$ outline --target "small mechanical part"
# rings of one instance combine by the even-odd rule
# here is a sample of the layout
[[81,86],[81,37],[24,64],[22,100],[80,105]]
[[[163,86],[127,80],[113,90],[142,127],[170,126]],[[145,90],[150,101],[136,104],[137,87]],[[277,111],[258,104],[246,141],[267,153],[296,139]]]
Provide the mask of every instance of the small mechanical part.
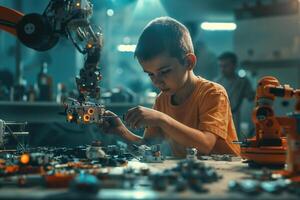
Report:
[[258,181],[250,179],[245,179],[247,180],[244,180],[239,183],[239,187],[240,191],[241,191],[248,194],[257,194],[261,192],[260,185],[260,183]]
[[196,179],[194,180],[190,180],[189,182],[190,188],[194,190],[195,192],[202,193],[207,193],[208,191],[209,190],[203,187],[203,182],[199,181],[201,180],[196,180]]
[[228,183],[228,187],[230,191],[243,192],[241,193],[252,194],[256,194],[264,192],[271,193],[279,193],[285,190],[289,189],[292,182],[290,180],[286,179],[281,179],[269,181],[261,181],[253,179],[244,179],[246,180],[235,181],[231,181]]
[[[9,138],[14,139],[17,144],[19,146],[17,147],[22,149],[22,151],[25,151],[25,147],[22,145],[17,136],[20,135],[27,135],[30,133],[23,130],[24,128],[27,124],[27,122],[5,122],[4,120],[0,119],[0,149],[4,148],[7,143],[9,143]],[[16,129],[18,130],[13,130]],[[12,128],[13,127],[15,128]]]
[[263,181],[261,184],[261,186],[262,190],[267,192],[270,193],[277,193],[281,192],[283,188],[282,188],[280,184],[277,183],[277,181]]
[[228,182],[228,187],[229,191],[239,191],[240,187],[239,189],[239,184],[236,180],[232,180]]
[[232,157],[234,156],[226,154],[222,155],[218,155],[214,154],[212,155],[211,155],[213,160],[220,161],[232,161]]
[[142,167],[140,170],[140,174],[143,176],[148,176],[150,173],[150,169],[147,167]]
[[90,115],[86,114],[84,114],[83,117],[83,122],[85,123],[89,123],[90,119]]
[[197,160],[187,160],[187,159],[179,162],[176,167],[169,169],[164,170],[163,174],[167,179],[169,184],[171,183],[174,187],[175,192],[176,191],[182,191],[186,189],[188,187],[192,189],[196,192],[203,193],[208,191],[205,187],[204,189],[204,184],[205,184],[217,181],[221,178],[214,169]]
[[198,159],[197,156],[197,149],[195,148],[187,148],[186,151],[187,155],[186,153],[186,159],[189,160],[197,160]]
[[185,179],[184,181],[184,179],[180,177],[180,179],[179,177],[175,183],[175,188],[173,189],[177,192],[181,192],[185,191],[188,187],[188,185],[186,181]]
[[94,109],[93,108],[89,108],[87,112],[88,112],[89,115],[93,115],[94,113]]
[[52,155],[43,153],[25,153],[20,156],[20,160],[19,161],[21,165],[41,166],[48,165],[51,159]]
[[223,161],[230,161],[228,162],[235,161],[241,161],[241,158],[240,157],[228,154],[221,154],[223,155],[216,154],[212,154],[210,155],[205,155],[199,156],[199,159],[202,160],[208,160]]
[[270,181],[275,179],[273,175],[273,173],[270,169],[266,168],[262,168],[262,170],[261,171],[257,171],[250,174],[251,175],[253,179],[263,181]]
[[210,156],[204,155],[200,155],[202,156],[199,156],[199,160],[211,160],[213,158]]
[[102,149],[101,146],[101,142],[99,141],[94,141],[91,146],[87,147],[86,152],[86,157],[91,160],[99,159],[102,158],[106,158],[106,154],[105,153]]
[[153,145],[149,147],[145,145],[142,145],[138,147],[138,153],[140,157],[140,161],[143,162],[148,163],[152,163],[163,162],[164,160],[163,156],[161,154],[160,149],[160,145]]
[[77,192],[82,193],[96,194],[100,188],[100,184],[99,180],[95,176],[88,174],[80,173],[79,175],[74,178],[70,185],[70,190],[73,191]]
[[26,153],[22,155],[21,155],[20,159],[20,163],[26,165],[29,163],[30,159],[30,155]]
[[188,179],[186,180],[193,179],[200,180],[204,183],[209,183],[214,182],[220,179],[221,178],[220,174],[219,176],[213,167],[208,166],[201,162],[192,160],[185,160],[187,161],[182,161],[178,163],[178,164],[173,170],[177,172],[183,176],[183,178]]
[[127,154],[125,149],[126,147],[115,145],[109,145],[105,148],[105,152],[109,155],[117,155],[121,157],[125,157],[123,156]]
[[168,180],[166,176],[162,174],[156,174],[151,177],[152,181],[152,187],[154,190],[161,191],[165,191],[167,188],[168,184]]
[[69,122],[73,122],[79,124],[81,123],[88,124],[94,123],[101,124],[103,123],[103,117],[105,110],[103,106],[103,105],[98,104],[90,102],[81,103],[74,99],[68,98],[70,99],[68,100],[72,102],[65,105],[66,106],[65,110],[66,114],[66,120]]

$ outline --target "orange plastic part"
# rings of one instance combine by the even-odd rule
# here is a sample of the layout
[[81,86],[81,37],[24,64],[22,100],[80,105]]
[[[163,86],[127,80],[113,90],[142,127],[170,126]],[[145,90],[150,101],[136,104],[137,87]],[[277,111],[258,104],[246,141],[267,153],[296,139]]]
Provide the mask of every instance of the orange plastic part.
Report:
[[[0,20],[6,21],[13,24],[17,24],[21,19],[24,15],[24,14],[15,10],[1,6],[0,7]],[[2,25],[0,25],[0,29],[1,29],[14,35],[18,34],[16,32],[16,31],[15,27],[11,27]]]
[[46,175],[44,176],[46,184],[47,187],[52,188],[65,188],[69,186],[70,182],[74,179],[75,175],[73,174],[57,173],[53,175]]

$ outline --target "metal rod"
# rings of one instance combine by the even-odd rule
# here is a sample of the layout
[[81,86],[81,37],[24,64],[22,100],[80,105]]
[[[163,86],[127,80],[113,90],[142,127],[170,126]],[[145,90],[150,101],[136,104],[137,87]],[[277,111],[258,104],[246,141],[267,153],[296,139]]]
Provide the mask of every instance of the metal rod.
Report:
[[[15,57],[15,65],[16,69],[15,74],[16,72],[15,77],[15,82],[17,85],[21,84],[22,74],[22,59],[21,44],[19,40],[16,40],[16,44]],[[15,1],[16,9],[18,10],[22,10],[22,1]]]

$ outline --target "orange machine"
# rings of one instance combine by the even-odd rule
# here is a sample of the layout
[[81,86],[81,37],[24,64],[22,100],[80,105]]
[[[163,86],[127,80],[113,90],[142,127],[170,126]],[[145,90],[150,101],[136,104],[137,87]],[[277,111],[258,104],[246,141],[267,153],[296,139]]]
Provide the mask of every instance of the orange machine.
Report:
[[[256,92],[256,106],[253,111],[252,118],[255,125],[255,136],[242,142],[241,149],[241,156],[249,161],[249,163],[253,163],[262,165],[284,166],[287,159],[286,153],[289,148],[288,160],[293,161],[296,154],[291,153],[292,140],[300,139],[297,135],[297,131],[300,132],[297,128],[297,121],[299,117],[300,106],[299,100],[300,90],[295,90],[288,85],[281,85],[277,79],[270,76],[266,76],[259,81]],[[286,99],[290,99],[296,97],[298,101],[296,105],[295,113],[288,116],[279,117],[275,116],[272,104],[276,97],[281,97]],[[287,142],[287,133],[288,135],[289,142]]]

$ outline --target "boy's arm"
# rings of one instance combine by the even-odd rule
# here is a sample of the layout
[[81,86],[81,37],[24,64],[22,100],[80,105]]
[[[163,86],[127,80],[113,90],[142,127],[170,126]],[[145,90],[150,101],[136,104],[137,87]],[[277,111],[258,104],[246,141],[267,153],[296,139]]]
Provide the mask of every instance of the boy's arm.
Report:
[[146,128],[144,134],[144,136],[142,137],[135,134],[128,129],[127,128],[123,130],[119,133],[119,137],[120,136],[127,141],[130,142],[138,144],[146,144],[154,142],[152,141],[157,141],[157,139],[161,139],[162,137],[160,128],[156,127],[152,127],[150,128]]
[[116,135],[122,138],[128,142],[136,143],[140,143],[142,142],[142,138],[140,136],[136,135],[129,130],[123,123],[119,117],[114,113],[110,111],[107,110],[105,113],[105,116],[111,116],[111,118],[106,118],[108,119],[104,121],[102,125],[101,123],[101,128],[104,133],[108,133]]
[[[142,137],[137,135],[132,132],[124,125],[122,121],[116,114],[112,112],[107,110],[105,113],[105,116],[111,116],[111,118],[107,118],[103,123],[101,127],[102,131],[105,133],[110,133],[118,136],[124,139],[125,141],[140,144],[142,144],[154,141],[159,138],[162,138],[161,129],[158,127],[149,127],[145,129],[144,136]],[[136,126],[131,126],[134,127]]]
[[145,133],[143,140],[147,142],[147,139],[153,139],[157,136],[160,136],[161,131],[162,132],[167,135],[174,140],[179,144],[190,147],[195,147],[202,153],[208,153],[211,151],[215,144],[217,136],[209,131],[202,131],[189,127],[167,115],[161,112],[151,109],[140,106],[134,108],[129,111],[126,117],[126,121],[133,127],[141,127],[144,125],[148,126],[151,131]]
[[129,130],[127,128],[123,130],[119,133],[119,137],[120,136],[127,141],[133,143],[141,144],[143,142],[143,138],[133,133]]

